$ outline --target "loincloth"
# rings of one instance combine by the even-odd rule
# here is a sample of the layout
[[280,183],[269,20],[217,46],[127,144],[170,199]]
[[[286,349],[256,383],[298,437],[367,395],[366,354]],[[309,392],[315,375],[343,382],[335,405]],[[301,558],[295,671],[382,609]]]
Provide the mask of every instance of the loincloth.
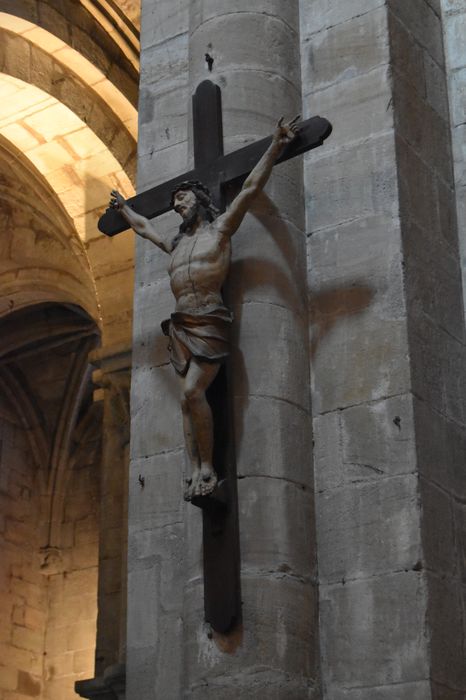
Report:
[[163,321],[161,326],[165,335],[169,336],[170,341],[168,347],[170,354],[170,360],[179,375],[184,376],[188,370],[191,356],[207,362],[221,362],[229,353],[229,340],[232,314],[224,305],[189,313],[183,312],[176,312],[172,314],[170,319]]

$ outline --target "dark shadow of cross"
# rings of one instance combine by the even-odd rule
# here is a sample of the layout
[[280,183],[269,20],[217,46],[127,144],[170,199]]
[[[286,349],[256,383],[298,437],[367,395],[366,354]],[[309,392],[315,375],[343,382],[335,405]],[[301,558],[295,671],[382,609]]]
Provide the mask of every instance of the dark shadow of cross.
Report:
[[[162,215],[171,209],[171,194],[181,181],[198,180],[210,189],[214,203],[223,212],[226,205],[225,188],[233,183],[240,184],[248,175],[268,148],[272,140],[272,135],[226,155],[223,154],[223,144],[221,91],[219,87],[207,79],[199,85],[193,97],[193,113],[194,169],[135,196],[127,200],[127,204],[137,212],[149,219]],[[283,151],[275,163],[280,163],[321,145],[332,131],[332,125],[325,119],[317,116],[298,123],[298,135]],[[129,228],[128,223],[118,211],[109,208],[100,219],[98,225],[100,231],[108,236],[112,236]]]

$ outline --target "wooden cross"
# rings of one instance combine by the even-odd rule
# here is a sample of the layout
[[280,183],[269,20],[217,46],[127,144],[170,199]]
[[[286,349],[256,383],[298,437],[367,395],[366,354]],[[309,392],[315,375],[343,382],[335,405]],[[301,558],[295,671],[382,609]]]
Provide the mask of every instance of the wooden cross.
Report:
[[[214,450],[213,461],[219,480],[218,487],[208,496],[192,498],[192,503],[203,510],[203,541],[205,618],[218,633],[228,633],[241,619],[239,536],[237,500],[237,479],[234,449],[232,407],[228,389],[230,382],[230,365],[227,361],[206,393],[214,419]],[[220,88],[207,79],[199,85],[193,98],[194,169],[127,200],[127,204],[140,214],[151,219],[170,210],[172,193],[181,182],[196,179],[209,188],[214,204],[224,212],[230,193],[236,191],[266,151],[272,140],[270,136],[224,156],[223,149],[222,113]],[[282,162],[321,145],[332,131],[331,123],[320,117],[314,117],[298,124],[298,135],[284,150],[276,163]],[[119,211],[109,208],[99,220],[99,230],[111,237],[130,227]]]
[[[209,188],[215,205],[223,212],[226,202],[225,191],[228,186],[239,184],[245,179],[265,152],[272,140],[272,135],[226,155],[223,154],[223,140],[221,94],[220,88],[207,79],[199,85],[193,97],[194,169],[135,196],[127,200],[127,204],[137,212],[149,219],[162,215],[171,209],[171,193],[181,181],[198,180]],[[284,150],[275,163],[280,163],[321,145],[332,131],[332,126],[326,119],[316,116],[299,123],[297,136]],[[122,215],[114,209],[109,208],[100,219],[98,225],[100,231],[108,236],[112,236],[130,228]]]

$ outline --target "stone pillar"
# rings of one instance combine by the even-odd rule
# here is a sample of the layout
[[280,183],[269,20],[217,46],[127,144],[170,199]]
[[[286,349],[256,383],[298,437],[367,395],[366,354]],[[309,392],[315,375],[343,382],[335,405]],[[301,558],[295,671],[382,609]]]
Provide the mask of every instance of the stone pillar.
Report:
[[465,379],[464,328],[441,23],[439,2],[418,0],[412,2],[369,0],[347,3],[316,0],[302,4],[305,105],[309,112],[320,111],[335,124],[329,147],[307,157],[306,178],[312,318],[312,364],[322,672],[325,699],[332,700],[420,700],[463,697],[465,688],[462,630],[464,622],[464,570],[462,554],[464,521]]
[[[316,676],[314,656],[316,626],[313,556],[312,468],[307,357],[307,317],[305,267],[305,239],[303,232],[302,161],[297,159],[275,169],[267,189],[232,240],[233,254],[228,294],[235,318],[232,358],[232,385],[238,481],[243,618],[242,627],[226,638],[210,638],[202,623],[203,599],[202,570],[198,552],[198,530],[190,526],[189,549],[197,555],[190,562],[190,574],[185,589],[185,621],[186,687],[192,698],[235,697],[310,698]],[[190,3],[190,92],[207,76],[222,87],[224,148],[227,153],[272,132],[280,115],[291,117],[301,112],[298,3],[261,1],[253,4],[238,0],[232,3],[195,0]],[[206,52],[214,58],[211,74],[206,67]],[[190,521],[200,516],[191,512]]]
[[[302,163],[298,160],[277,167],[265,194],[235,236],[229,290],[235,317],[232,364],[239,499],[243,624],[225,637],[214,636],[204,623],[202,567],[201,512],[181,500],[184,457],[178,387],[158,324],[169,315],[174,303],[168,284],[166,257],[145,241],[137,244],[129,518],[128,700],[196,698],[314,698],[315,680],[316,613],[314,582],[311,439],[309,409],[306,279],[301,177]],[[184,172],[192,161],[192,146],[187,140],[191,95],[201,80],[208,78],[222,86],[223,124],[226,152],[270,133],[281,114],[292,117],[301,111],[297,2],[217,2],[197,1],[181,3],[143,1],[142,70],[139,187],[143,189]],[[158,220],[162,229],[176,231],[176,217]],[[207,52],[215,59],[210,73],[204,57]]]
[[95,659],[95,678],[88,681],[81,681],[76,684],[76,690],[82,697],[106,700],[118,700],[124,697],[125,679],[126,633],[127,566],[127,509],[129,442],[129,403],[131,352],[126,345],[96,350],[91,355],[91,362],[99,368],[93,374],[93,381],[98,388],[94,394],[94,400],[103,402],[102,452],[100,482],[100,499],[99,557],[97,636]]

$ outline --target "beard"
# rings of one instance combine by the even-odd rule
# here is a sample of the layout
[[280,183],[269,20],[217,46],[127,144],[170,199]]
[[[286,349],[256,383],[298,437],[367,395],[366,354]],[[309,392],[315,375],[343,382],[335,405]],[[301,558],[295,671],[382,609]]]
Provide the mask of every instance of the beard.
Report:
[[193,206],[191,212],[187,218],[182,221],[179,228],[179,234],[189,233],[197,221],[200,210],[200,205],[197,201]]

